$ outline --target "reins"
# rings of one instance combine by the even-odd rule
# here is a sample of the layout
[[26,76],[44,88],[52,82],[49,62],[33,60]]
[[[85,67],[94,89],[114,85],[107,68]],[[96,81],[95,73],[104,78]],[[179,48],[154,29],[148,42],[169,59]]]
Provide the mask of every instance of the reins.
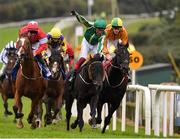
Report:
[[[109,86],[113,88],[117,88],[117,87],[121,86],[125,78],[125,75],[120,82],[121,83],[119,83],[116,85],[112,85],[109,80],[109,78],[106,71],[105,72],[105,77],[107,80]],[[113,65],[114,64],[110,63],[111,67],[114,68],[121,70],[122,69],[118,67]]]

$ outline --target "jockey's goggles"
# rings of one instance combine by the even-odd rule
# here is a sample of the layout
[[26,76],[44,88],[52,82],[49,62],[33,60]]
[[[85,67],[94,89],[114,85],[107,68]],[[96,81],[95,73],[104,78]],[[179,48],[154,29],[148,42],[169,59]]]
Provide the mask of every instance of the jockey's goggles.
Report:
[[121,29],[123,27],[121,26],[112,26],[113,29]]
[[28,31],[32,34],[38,34],[38,32],[33,30]]
[[101,31],[104,31],[106,29],[102,28],[95,28]]

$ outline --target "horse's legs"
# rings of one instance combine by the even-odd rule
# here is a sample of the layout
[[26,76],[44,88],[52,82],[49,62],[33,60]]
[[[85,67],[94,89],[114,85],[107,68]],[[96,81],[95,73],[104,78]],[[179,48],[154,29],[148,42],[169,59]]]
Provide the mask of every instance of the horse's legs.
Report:
[[92,128],[96,128],[96,118],[95,120],[96,111],[98,100],[98,95],[94,95],[96,96],[93,96],[91,100],[90,105],[91,112],[90,113],[92,120]]
[[31,110],[28,116],[28,119],[27,120],[30,125],[33,121],[34,114],[38,111],[37,110],[39,102],[39,97],[35,99],[32,99],[31,106]]
[[42,100],[41,100],[38,105],[37,114],[37,120],[36,118],[35,122],[38,128],[39,126],[39,129],[42,125],[42,117],[43,111],[42,104]]
[[[70,122],[71,114],[72,114],[71,111],[72,105],[74,100],[73,96],[69,94],[69,95],[70,96],[66,97],[65,102],[66,116],[67,128],[68,131],[69,129]],[[77,124],[76,123],[76,125],[77,125]],[[71,127],[72,127],[72,126],[71,125]]]
[[8,103],[7,102],[8,98],[3,92],[2,96],[2,100],[3,99],[5,111],[4,110],[4,114],[7,118],[8,115],[12,115],[12,111],[11,113],[8,109]]
[[97,107],[97,113],[96,124],[100,124],[102,121],[101,114],[103,105],[99,100]]
[[15,114],[15,118],[18,119],[18,118],[22,118],[24,116],[23,112],[22,114],[20,110],[19,114],[18,111],[20,108],[21,102],[22,104],[21,100],[20,95],[19,96],[17,89],[14,97],[15,103],[13,107],[13,110]]
[[51,124],[52,120],[51,113],[51,101],[49,97],[45,95],[44,97],[44,101],[46,110],[46,113],[44,117],[45,125],[44,126],[46,126],[46,125]]
[[113,114],[115,111],[119,106],[120,105],[116,104],[115,105],[111,105],[111,107],[109,107],[109,108],[108,112],[109,110],[107,117],[105,118],[104,125],[102,132],[103,133],[105,133],[105,131],[108,124],[109,126],[110,120],[111,119]]
[[83,109],[86,105],[82,102],[80,98],[77,100],[77,106],[78,118],[77,116],[78,120],[78,124],[80,129],[80,132],[82,132],[82,129],[84,125],[83,116]]

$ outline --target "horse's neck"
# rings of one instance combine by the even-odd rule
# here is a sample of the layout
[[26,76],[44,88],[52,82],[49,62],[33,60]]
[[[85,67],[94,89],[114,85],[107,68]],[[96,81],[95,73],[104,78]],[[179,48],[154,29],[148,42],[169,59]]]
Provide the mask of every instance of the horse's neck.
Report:
[[82,67],[80,72],[79,73],[82,77],[84,80],[89,81],[90,81],[88,71],[88,65],[83,65],[83,67]]
[[113,83],[118,83],[122,80],[123,76],[123,74],[121,70],[112,66],[109,68],[108,75],[109,81]]
[[22,68],[23,74],[31,76],[39,75],[41,73],[37,71],[39,71],[38,65],[35,61],[31,60],[28,60],[22,64]]

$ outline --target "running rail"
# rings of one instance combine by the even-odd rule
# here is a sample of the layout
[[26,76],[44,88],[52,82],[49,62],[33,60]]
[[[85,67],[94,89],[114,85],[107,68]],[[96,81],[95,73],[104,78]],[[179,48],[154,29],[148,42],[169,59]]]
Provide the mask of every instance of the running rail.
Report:
[[[139,131],[139,110],[140,102],[139,104],[140,97],[139,95],[140,91],[144,93],[145,97],[145,135],[151,135],[151,102],[150,91],[148,87],[146,87],[139,85],[129,85],[127,86],[127,90],[137,91],[136,92],[136,99],[135,116],[135,133],[138,133]],[[126,112],[126,94],[125,94],[122,101],[122,116],[121,131],[125,131]],[[104,116],[107,115],[108,111],[107,104],[103,106],[102,115],[102,121],[105,121],[104,120]],[[116,130],[116,110],[113,115],[112,130]],[[103,122],[101,123],[101,129],[103,126]],[[109,128],[108,126],[107,129]]]
[[[155,124],[154,127],[154,135],[159,136],[160,134],[160,104],[159,105],[160,101],[160,95],[161,91],[174,91],[180,93],[180,86],[163,85],[149,84],[148,86],[150,90],[154,90],[156,91],[155,96],[154,108],[153,115],[153,123]],[[167,107],[167,101],[165,97],[164,98],[163,117],[163,137],[166,137],[167,135],[167,110],[166,105]],[[172,136],[173,134],[173,113],[174,113],[173,111],[174,107],[173,103],[174,97],[171,96],[170,105],[171,103],[170,109],[171,113],[170,111],[170,116],[169,131],[169,135]],[[173,94],[172,94],[173,96],[175,95]]]

